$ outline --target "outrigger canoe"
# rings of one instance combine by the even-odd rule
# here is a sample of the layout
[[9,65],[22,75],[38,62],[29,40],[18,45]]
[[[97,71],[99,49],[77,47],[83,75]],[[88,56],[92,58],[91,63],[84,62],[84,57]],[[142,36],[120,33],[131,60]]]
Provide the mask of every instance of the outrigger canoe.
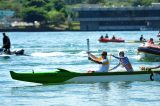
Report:
[[19,73],[12,71],[10,71],[10,74],[13,79],[22,81],[38,83],[44,84],[57,83],[91,83],[102,82],[119,81],[147,81],[160,80],[160,70],[154,71],[144,71],[126,72],[111,72],[93,73],[82,73],[74,72],[63,69],[58,69],[58,71],[46,72],[29,72],[25,73],[23,72]]

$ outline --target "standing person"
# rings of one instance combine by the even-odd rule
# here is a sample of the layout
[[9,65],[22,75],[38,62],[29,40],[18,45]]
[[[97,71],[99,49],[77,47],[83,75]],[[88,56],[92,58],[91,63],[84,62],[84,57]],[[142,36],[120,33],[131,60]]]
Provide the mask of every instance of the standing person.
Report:
[[8,54],[11,54],[10,49],[10,47],[11,43],[9,38],[4,32],[3,34],[3,47],[1,48],[4,48],[4,52]]
[[120,66],[121,64],[124,68],[125,66],[125,69],[129,72],[133,72],[133,69],[131,63],[129,61],[128,57],[126,57],[124,56],[124,52],[122,50],[120,53],[119,51],[119,56],[121,57],[119,57],[112,55],[110,56],[116,57],[114,58],[119,59],[119,64],[110,70],[113,70]]
[[108,72],[109,70],[109,61],[107,57],[107,52],[105,51],[103,51],[100,58],[98,58],[89,52],[88,51],[89,60],[90,60],[98,64],[100,64],[100,66],[98,70],[96,71],[87,71],[90,72]]

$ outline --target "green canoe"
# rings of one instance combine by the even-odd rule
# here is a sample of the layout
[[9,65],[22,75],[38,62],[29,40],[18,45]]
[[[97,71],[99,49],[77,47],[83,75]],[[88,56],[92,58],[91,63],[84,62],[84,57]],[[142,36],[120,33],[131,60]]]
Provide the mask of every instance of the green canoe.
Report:
[[58,71],[42,72],[29,72],[23,73],[25,72],[17,73],[19,72],[10,71],[10,74],[13,79],[22,81],[38,83],[46,84],[53,83],[89,83],[102,82],[119,81],[145,81],[156,80],[160,80],[160,70],[154,71],[144,71],[126,72],[115,72],[91,73],[82,73],[74,72],[63,69],[58,69]]

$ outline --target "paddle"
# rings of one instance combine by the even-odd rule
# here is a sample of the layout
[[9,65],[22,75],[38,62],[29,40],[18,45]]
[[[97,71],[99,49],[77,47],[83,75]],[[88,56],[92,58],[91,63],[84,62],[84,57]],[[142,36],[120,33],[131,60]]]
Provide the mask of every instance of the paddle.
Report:
[[[90,52],[90,48],[89,39],[85,39],[87,40],[87,50],[88,54]],[[89,54],[88,55],[88,60],[89,58]]]

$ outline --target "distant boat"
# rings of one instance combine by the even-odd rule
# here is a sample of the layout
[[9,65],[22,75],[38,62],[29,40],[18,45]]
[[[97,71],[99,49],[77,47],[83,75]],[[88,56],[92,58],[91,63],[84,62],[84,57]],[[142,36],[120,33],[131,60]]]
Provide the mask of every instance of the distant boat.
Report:
[[121,43],[119,42],[124,42],[126,41],[120,38],[113,39],[107,38],[101,38],[100,37],[99,42],[103,42],[103,43],[107,42],[105,43],[110,42],[116,42]]

